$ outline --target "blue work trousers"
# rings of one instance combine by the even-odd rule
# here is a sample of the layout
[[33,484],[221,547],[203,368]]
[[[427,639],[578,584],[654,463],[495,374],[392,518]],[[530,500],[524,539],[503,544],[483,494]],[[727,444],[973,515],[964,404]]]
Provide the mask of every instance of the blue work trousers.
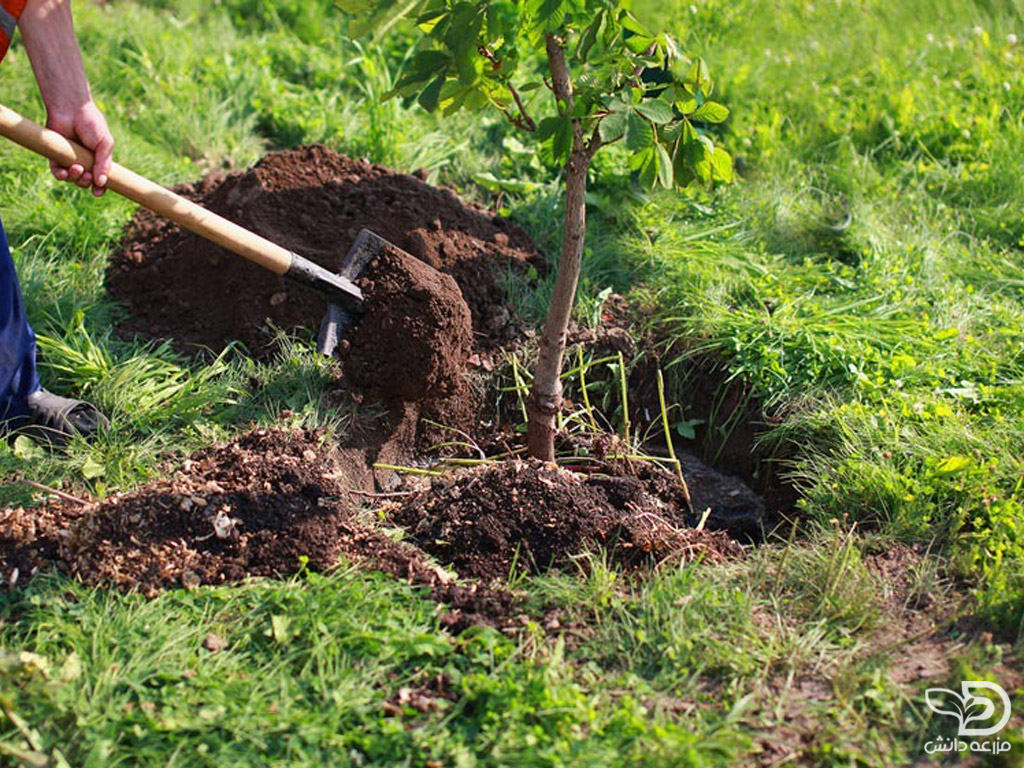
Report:
[[0,221],[0,427],[14,427],[28,414],[27,397],[40,388],[36,364],[36,346],[34,334],[28,323],[17,277],[4,230]]

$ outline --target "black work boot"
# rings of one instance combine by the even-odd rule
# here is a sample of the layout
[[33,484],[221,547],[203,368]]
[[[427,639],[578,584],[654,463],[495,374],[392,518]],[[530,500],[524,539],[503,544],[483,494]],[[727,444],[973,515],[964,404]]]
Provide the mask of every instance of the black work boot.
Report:
[[109,421],[96,407],[86,401],[62,397],[42,389],[28,396],[29,421],[25,426],[17,431],[21,434],[25,434],[39,442],[54,447],[64,446],[72,436],[79,435],[87,439],[94,437],[101,430],[109,427]]

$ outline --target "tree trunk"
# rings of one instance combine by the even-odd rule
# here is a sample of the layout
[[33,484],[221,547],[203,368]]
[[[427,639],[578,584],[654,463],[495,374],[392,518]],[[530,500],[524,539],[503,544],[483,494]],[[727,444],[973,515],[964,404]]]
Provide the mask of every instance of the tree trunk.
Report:
[[[568,324],[574,303],[584,245],[585,225],[585,197],[586,177],[590,156],[584,143],[579,119],[572,119],[573,136],[572,147],[566,165],[566,196],[562,249],[553,294],[541,337],[533,384],[527,403],[528,415],[527,443],[530,457],[553,461],[557,417],[562,405],[562,390],[560,375],[564,354]],[[574,108],[573,90],[562,42],[549,32],[545,41],[552,78],[551,85],[563,115],[572,115]]]
[[540,340],[539,354],[528,404],[528,448],[530,456],[549,461],[554,460],[554,445],[557,415],[562,405],[562,388],[560,378],[566,343],[567,330],[573,307],[578,284],[584,245],[586,211],[585,204],[586,178],[590,157],[586,151],[578,151],[574,148],[567,163],[564,231],[561,255],[552,298]]
[[[527,403],[528,417],[527,443],[530,457],[553,461],[557,418],[562,405],[562,389],[560,377],[566,343],[567,331],[577,289],[584,246],[586,210],[585,205],[586,177],[593,150],[584,141],[580,120],[573,118],[572,123],[573,141],[566,167],[566,192],[562,249],[553,294],[541,337],[533,384]],[[574,111],[573,89],[562,41],[549,33],[546,38],[546,47],[552,78],[552,87],[563,115],[572,115]]]

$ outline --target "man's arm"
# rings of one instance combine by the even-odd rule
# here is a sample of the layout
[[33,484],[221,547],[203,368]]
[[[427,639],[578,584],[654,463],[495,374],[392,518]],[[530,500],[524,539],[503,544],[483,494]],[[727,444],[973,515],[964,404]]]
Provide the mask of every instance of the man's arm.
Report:
[[94,152],[94,164],[91,169],[75,164],[67,168],[51,163],[51,169],[56,179],[72,181],[83,187],[91,186],[96,196],[103,194],[110,169],[114,141],[104,117],[93,102],[73,27],[70,0],[29,0],[18,21],[24,45],[37,80],[48,115],[47,126],[68,138],[77,141]]

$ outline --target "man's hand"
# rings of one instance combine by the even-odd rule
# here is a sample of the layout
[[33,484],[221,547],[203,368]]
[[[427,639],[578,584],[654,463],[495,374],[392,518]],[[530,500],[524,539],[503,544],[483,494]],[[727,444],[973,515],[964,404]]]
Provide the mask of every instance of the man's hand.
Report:
[[67,180],[83,188],[92,186],[93,195],[100,196],[104,193],[111,166],[114,140],[104,117],[92,100],[77,109],[65,110],[50,108],[48,116],[47,127],[70,139],[78,142],[94,153],[94,163],[92,168],[86,168],[76,163],[67,168],[51,162],[51,170],[56,179],[63,181]]
[[66,168],[51,163],[51,169],[56,179],[69,181],[83,187],[91,186],[96,196],[103,194],[110,170],[114,142],[105,120],[93,101],[74,32],[69,0],[28,0],[18,22],[25,48],[38,83],[48,115],[47,126],[68,138],[79,142],[94,153],[93,168],[85,168],[79,163]]

